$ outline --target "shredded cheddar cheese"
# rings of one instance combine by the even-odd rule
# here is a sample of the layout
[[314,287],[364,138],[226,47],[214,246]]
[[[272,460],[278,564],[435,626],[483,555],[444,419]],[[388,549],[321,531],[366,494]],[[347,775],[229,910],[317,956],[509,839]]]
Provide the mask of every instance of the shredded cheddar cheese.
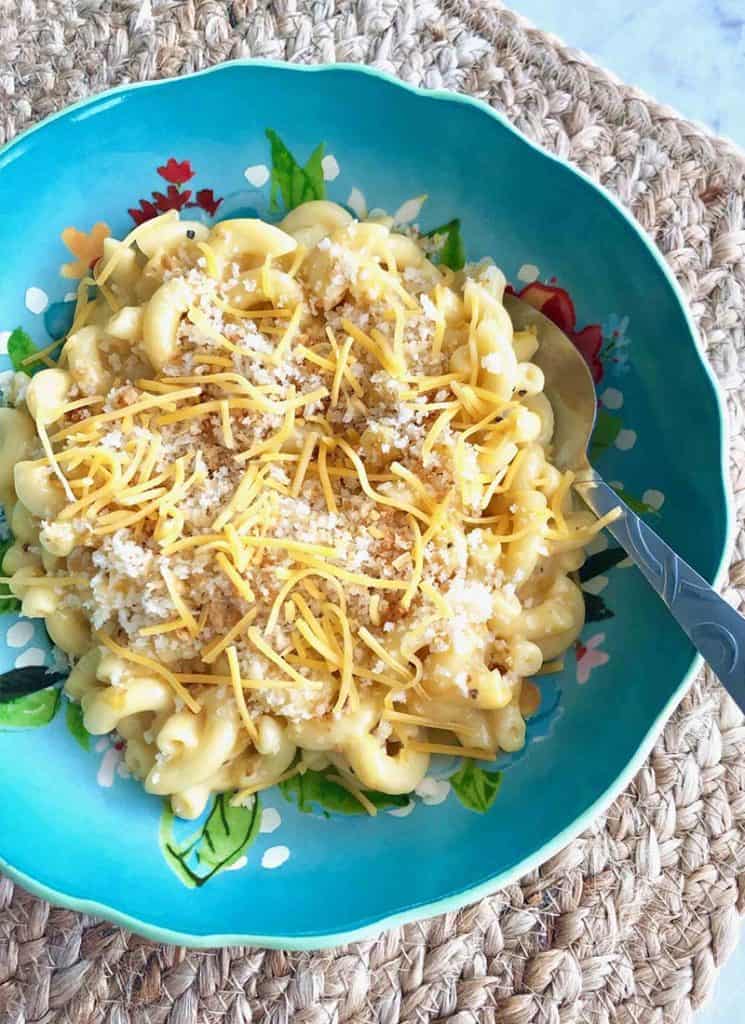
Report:
[[138,654],[130,649],[119,645],[108,636],[102,633],[97,633],[98,638],[101,643],[126,661],[130,661],[153,672],[156,676],[164,678],[173,688],[175,692],[188,708],[196,714],[201,710],[200,704],[191,695],[187,689],[183,686],[174,673],[151,658]]
[[199,241],[197,244],[205,259],[208,274],[216,280],[219,276],[219,265],[213,249],[208,243]]
[[409,749],[416,752],[438,754],[471,758],[475,760],[495,761],[497,757],[496,753],[489,750],[448,744],[417,741],[412,740],[406,744]]
[[259,739],[256,728],[247,708],[240,671],[236,649],[235,645],[230,645],[226,651],[233,691],[240,714],[247,732],[254,743]]

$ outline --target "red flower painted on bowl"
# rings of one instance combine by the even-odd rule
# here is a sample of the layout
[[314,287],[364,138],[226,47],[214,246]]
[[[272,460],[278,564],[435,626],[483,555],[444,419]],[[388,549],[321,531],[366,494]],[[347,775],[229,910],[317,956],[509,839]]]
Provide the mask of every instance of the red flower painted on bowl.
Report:
[[130,208],[128,212],[137,226],[157,216],[159,211],[153,203],[144,199],[140,199],[138,208]]
[[172,210],[180,212],[185,209],[201,208],[209,217],[214,217],[223,199],[215,196],[213,189],[209,188],[198,189],[192,201],[192,189],[181,189],[184,184],[192,179],[196,174],[189,160],[178,161],[171,156],[164,165],[157,167],[157,173],[169,183],[165,193],[158,191],[152,191],[150,199],[141,198],[137,207],[132,208],[128,211],[135,224],[139,225],[162,214]]
[[157,168],[157,173],[169,183],[176,186],[183,185],[195,176],[195,172],[192,168],[189,160],[179,161],[172,157],[164,165]]
[[601,326],[596,324],[589,325],[578,332],[576,328],[576,312],[572,299],[566,290],[556,285],[547,285],[540,282],[531,282],[518,293],[518,297],[527,302],[555,323],[572,341],[583,356],[589,367],[596,385],[602,380],[604,369],[599,356],[603,341]]
[[158,192],[153,192],[153,197],[158,212],[162,213],[172,210],[181,211],[187,204],[191,196],[191,190],[180,191],[175,185],[169,185],[166,194]]
[[593,379],[596,384],[600,383],[603,377],[604,369],[600,357],[600,353],[603,342],[603,337],[600,325],[595,324],[586,326],[581,332],[570,333],[569,337],[584,357],[590,369]]
[[202,189],[196,192],[196,204],[210,216],[214,216],[223,200],[220,198],[216,198],[212,189]]

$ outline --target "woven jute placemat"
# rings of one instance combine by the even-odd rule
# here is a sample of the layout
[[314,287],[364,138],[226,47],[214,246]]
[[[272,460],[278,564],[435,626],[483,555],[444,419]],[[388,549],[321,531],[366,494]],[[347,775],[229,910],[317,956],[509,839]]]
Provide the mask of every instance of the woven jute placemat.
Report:
[[[692,688],[632,785],[594,826],[539,870],[476,906],[328,953],[294,954],[234,948],[202,953],[155,945],[102,921],[55,909],[0,878],[0,1021],[6,1024],[159,1024],[395,1022],[483,1024],[682,1024],[711,992],[718,968],[733,949],[745,898],[745,731],[741,716],[711,677],[704,674]],[[735,148],[644,97],[500,7],[481,0],[263,0],[0,0],[0,142],[82,96],[119,83],[181,74],[234,57],[367,62],[421,85],[465,91],[501,109],[528,136],[583,168],[619,196],[661,248],[684,288],[725,395],[732,421],[731,468],[738,509],[745,503],[745,432],[742,395],[745,342],[740,324],[745,292],[744,161]],[[745,596],[745,538],[740,531],[727,594],[737,606]]]

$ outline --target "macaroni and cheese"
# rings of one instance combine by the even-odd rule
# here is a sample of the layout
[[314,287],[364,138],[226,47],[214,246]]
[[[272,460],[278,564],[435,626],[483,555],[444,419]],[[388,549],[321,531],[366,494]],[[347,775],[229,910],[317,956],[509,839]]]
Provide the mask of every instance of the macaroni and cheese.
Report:
[[13,382],[13,407],[0,409],[0,490],[16,540],[2,566],[25,615],[44,618],[50,636],[74,662],[66,692],[82,704],[85,727],[95,735],[117,730],[126,745],[126,764],[151,793],[169,796],[177,815],[198,817],[212,793],[236,790],[237,801],[306,769],[333,768],[334,778],[374,814],[367,792],[408,793],[424,778],[432,753],[492,759],[525,743],[525,719],[538,705],[538,689],[530,680],[574,642],[584,622],[583,597],[572,577],[584,559],[582,546],[601,525],[573,505],[570,476],[551,465],[553,415],[534,356],[536,334],[515,331],[502,303],[506,279],[489,260],[453,272],[429,259],[437,241],[395,231],[390,217],[359,222],[334,203],[314,200],[290,212],[278,226],[250,219],[227,220],[211,228],[170,213],[140,225],[123,242],[107,238],[103,257],[79,290],[74,322],[57,362]]

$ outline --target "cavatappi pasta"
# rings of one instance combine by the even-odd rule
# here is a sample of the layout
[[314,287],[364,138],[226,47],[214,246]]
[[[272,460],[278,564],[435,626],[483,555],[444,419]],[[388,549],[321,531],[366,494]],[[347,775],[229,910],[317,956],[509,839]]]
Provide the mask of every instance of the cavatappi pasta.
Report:
[[10,407],[0,409],[0,490],[16,540],[2,567],[27,616],[44,618],[50,636],[74,661],[66,692],[83,706],[85,727],[95,735],[117,730],[126,745],[126,764],[151,793],[170,796],[176,814],[195,818],[215,791],[236,790],[237,801],[298,772],[332,765],[337,779],[374,812],[363,790],[410,793],[425,775],[432,752],[491,759],[525,744],[525,716],[536,708],[537,688],[527,680],[574,642],[583,623],[583,597],[572,577],[598,524],[573,505],[570,476],[550,464],[553,417],[533,355],[538,342],[531,332],[515,333],[502,303],[505,279],[488,260],[455,273],[430,261],[420,239],[393,231],[390,219],[359,222],[331,202],[310,202],[292,211],[278,227],[256,220],[228,220],[210,229],[170,213],[139,226],[122,242],[106,239],[104,256],[80,288],[75,318],[57,364],[13,382]]

